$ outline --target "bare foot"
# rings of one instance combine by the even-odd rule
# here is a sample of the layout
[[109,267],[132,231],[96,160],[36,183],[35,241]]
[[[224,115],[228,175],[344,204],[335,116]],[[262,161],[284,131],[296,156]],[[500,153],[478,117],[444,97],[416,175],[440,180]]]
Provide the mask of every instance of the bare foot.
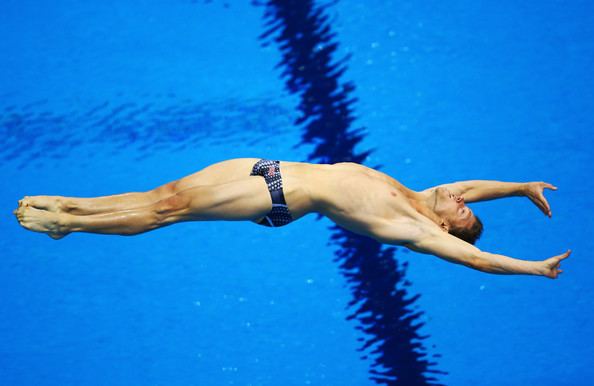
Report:
[[45,233],[50,237],[54,239],[58,239],[62,238],[68,234],[60,223],[60,218],[59,214],[43,210],[41,210],[25,205],[21,206],[13,212],[16,216],[20,224],[25,228],[32,231]]
[[63,206],[59,196],[47,196],[41,195],[39,196],[25,196],[23,199],[19,200],[19,207],[27,207],[27,206],[52,212],[59,213],[63,212]]

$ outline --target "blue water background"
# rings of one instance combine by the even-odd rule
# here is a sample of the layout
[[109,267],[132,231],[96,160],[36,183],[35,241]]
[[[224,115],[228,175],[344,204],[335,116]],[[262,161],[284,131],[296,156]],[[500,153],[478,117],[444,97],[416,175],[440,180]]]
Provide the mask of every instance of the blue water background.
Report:
[[[361,334],[346,317],[350,296],[327,245],[330,221],[309,216],[287,227],[272,229],[236,222],[183,223],[134,237],[75,234],[59,241],[21,229],[11,213],[22,195],[47,194],[90,196],[146,190],[227,158],[246,157],[305,160],[311,147],[299,146],[301,130],[293,125],[298,98],[288,94],[275,68],[281,57],[276,45],[262,46],[263,9],[245,2],[58,2],[6,1],[0,17],[0,101],[2,176],[0,238],[0,292],[0,382],[12,385],[116,384],[277,385],[368,385],[368,364],[357,350]],[[499,2],[488,5],[468,1],[440,2],[341,1],[327,10],[340,44],[338,54],[352,54],[344,77],[355,84],[357,124],[368,128],[360,149],[377,148],[368,161],[414,189],[462,179],[543,180],[559,185],[559,191],[548,194],[554,217],[548,220],[527,200],[518,198],[475,204],[486,226],[480,249],[526,259],[542,259],[572,248],[574,252],[557,282],[536,277],[487,275],[425,255],[399,253],[397,257],[410,262],[407,275],[420,299],[428,350],[440,354],[441,382],[451,385],[587,385],[594,378],[593,285],[591,280],[593,159],[591,129],[594,123],[594,7],[591,2]],[[7,125],[15,114],[33,121],[25,126]]]

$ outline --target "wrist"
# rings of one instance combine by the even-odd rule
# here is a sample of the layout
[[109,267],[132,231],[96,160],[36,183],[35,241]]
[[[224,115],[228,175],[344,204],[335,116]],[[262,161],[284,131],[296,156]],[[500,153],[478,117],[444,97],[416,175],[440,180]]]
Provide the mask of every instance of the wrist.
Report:
[[521,196],[528,196],[529,186],[530,183],[518,183],[517,189],[516,191],[516,195]]
[[533,266],[531,274],[533,275],[540,276],[546,276],[547,269],[542,261],[532,261]]

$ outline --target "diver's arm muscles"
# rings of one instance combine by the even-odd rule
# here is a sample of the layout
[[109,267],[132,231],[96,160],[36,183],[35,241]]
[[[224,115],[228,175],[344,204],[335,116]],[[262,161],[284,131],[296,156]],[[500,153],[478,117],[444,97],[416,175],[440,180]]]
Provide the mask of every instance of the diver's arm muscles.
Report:
[[446,187],[454,194],[462,196],[467,203],[473,202],[491,200],[499,198],[514,196],[524,196],[528,198],[548,217],[552,216],[551,208],[544,194],[544,189],[557,190],[557,187],[545,182],[535,182],[517,183],[496,181],[480,180],[471,180],[442,185],[439,187]]
[[480,271],[495,274],[512,274],[543,275],[542,262],[522,260],[482,251],[476,247],[442,231],[436,231],[441,233],[433,232],[415,241],[405,244],[409,248],[418,252],[435,255],[443,259],[457,264],[461,264]]
[[519,183],[484,180],[471,180],[467,181],[464,181],[441,185],[439,186],[448,188],[453,193],[462,196],[466,202],[472,202],[483,201],[512,196],[522,196],[526,195],[526,183]]
[[405,246],[410,249],[422,253],[431,254],[453,263],[460,264],[481,271],[496,274],[516,274],[543,275],[542,262],[521,260],[482,251],[475,246],[445,232],[435,225],[421,224],[409,221],[392,222],[379,223],[375,226],[371,236],[381,243]]
[[506,256],[482,251],[475,246],[445,232],[433,224],[425,224],[408,220],[401,220],[397,222],[391,221],[381,221],[376,223],[367,235],[382,243],[404,246],[417,252],[434,255],[452,263],[459,264],[481,271],[494,274],[518,274],[544,276],[555,280],[562,271],[560,267],[561,261],[569,257],[571,250],[559,255],[554,256],[542,261],[532,261],[517,259]]

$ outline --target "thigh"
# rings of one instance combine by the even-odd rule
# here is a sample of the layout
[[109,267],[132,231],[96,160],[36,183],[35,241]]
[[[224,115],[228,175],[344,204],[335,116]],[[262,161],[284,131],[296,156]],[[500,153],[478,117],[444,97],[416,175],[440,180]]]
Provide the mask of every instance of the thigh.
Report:
[[272,201],[265,180],[259,176],[247,176],[249,177],[221,184],[197,186],[183,191],[168,199],[167,201],[181,200],[181,206],[177,202],[172,206],[178,206],[184,212],[183,207],[187,208],[185,220],[203,220],[256,220],[265,216],[272,209]]
[[225,184],[229,182],[244,179],[250,176],[253,166],[260,158],[237,158],[215,163],[197,172],[177,180],[175,183],[177,192],[197,186],[204,185],[216,185]]

